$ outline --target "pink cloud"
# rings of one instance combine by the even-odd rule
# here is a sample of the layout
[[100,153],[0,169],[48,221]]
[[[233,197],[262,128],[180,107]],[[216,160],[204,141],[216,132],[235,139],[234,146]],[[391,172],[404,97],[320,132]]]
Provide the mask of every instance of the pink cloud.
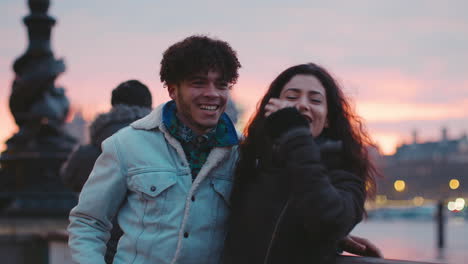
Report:
[[[464,45],[466,38],[461,38],[467,31],[466,22],[460,18],[456,4],[449,5],[432,2],[413,11],[398,7],[409,5],[404,1],[396,3],[376,3],[369,1],[354,3],[319,3],[312,6],[304,4],[291,8],[290,4],[273,4],[266,8],[260,4],[249,4],[249,9],[233,7],[233,12],[220,14],[214,13],[202,18],[192,16],[191,11],[182,11],[186,21],[179,20],[174,24],[164,24],[174,9],[168,3],[163,9],[149,3],[138,17],[131,17],[132,23],[120,19],[119,15],[128,12],[123,2],[104,16],[97,16],[100,8],[106,7],[108,3],[85,2],[73,5],[75,9],[69,8],[70,4],[58,2],[53,4],[49,13],[59,20],[53,32],[53,47],[56,55],[65,57],[68,70],[57,82],[65,87],[71,103],[84,111],[86,119],[92,119],[96,113],[108,110],[111,90],[121,81],[132,78],[139,79],[149,86],[156,105],[169,99],[158,78],[159,63],[162,51],[171,44],[191,34],[205,32],[226,40],[237,50],[244,67],[233,95],[245,108],[245,117],[250,117],[268,85],[279,72],[291,65],[311,61],[323,64],[343,82],[345,91],[354,100],[357,110],[369,122],[395,122],[399,120],[428,119],[440,119],[461,116],[467,111],[467,101],[459,98],[467,98],[468,82],[465,68],[455,65],[466,57],[466,52],[458,52],[460,57],[450,58],[451,52],[458,54],[446,43]],[[7,102],[12,77],[11,64],[26,48],[26,28],[21,25],[21,17],[28,13],[26,4],[7,4],[10,22],[14,16],[16,27],[2,28],[2,35],[7,36],[0,62],[0,102]],[[0,110],[0,143],[16,130],[6,103]],[[377,140],[384,142],[395,142],[396,133],[375,130]],[[389,6],[394,8],[395,13],[388,13]],[[202,9],[211,7],[202,3]],[[194,10],[201,7],[194,3]],[[93,3],[93,9],[85,8]],[[237,20],[241,11],[242,20]]]
[[340,75],[338,75],[342,82],[343,87],[346,93],[358,100],[368,100],[403,101],[409,100],[417,95],[419,91],[425,87],[424,81],[413,77],[410,77],[398,70],[392,69],[377,69],[361,68],[359,69],[344,69]]
[[442,104],[420,104],[401,102],[389,102],[384,100],[378,101],[360,101],[357,105],[357,112],[369,122],[376,121],[380,122],[391,121],[418,120],[438,120],[446,118],[450,118],[465,117],[468,110],[468,99],[458,100],[458,103]]

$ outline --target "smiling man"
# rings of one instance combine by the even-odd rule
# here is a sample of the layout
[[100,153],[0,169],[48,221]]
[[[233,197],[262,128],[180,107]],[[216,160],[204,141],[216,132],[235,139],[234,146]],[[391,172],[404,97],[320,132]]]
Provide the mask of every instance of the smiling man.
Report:
[[217,125],[219,119],[226,107],[229,90],[228,83],[223,79],[219,72],[210,70],[208,73],[200,73],[192,76],[178,84],[169,84],[168,88],[170,96],[176,102],[177,110],[177,116],[182,123],[186,124],[193,129],[196,134],[204,134]]
[[119,243],[113,263],[219,263],[225,235],[233,173],[237,156],[238,138],[233,124],[224,112],[231,87],[236,82],[240,65],[235,52],[226,42],[202,36],[191,36],[171,46],[164,52],[161,64],[160,76],[173,100],[158,107],[150,114],[116,133],[102,144],[102,154],[97,160],[93,170],[80,195],[79,204],[70,212],[69,241],[73,259],[79,263],[104,263],[105,246],[109,236],[112,217],[116,217],[124,233]]

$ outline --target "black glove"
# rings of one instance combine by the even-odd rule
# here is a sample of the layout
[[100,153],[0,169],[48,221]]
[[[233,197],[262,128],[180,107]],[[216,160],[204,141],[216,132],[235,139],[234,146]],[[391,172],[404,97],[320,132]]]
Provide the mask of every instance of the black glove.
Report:
[[276,139],[284,133],[294,128],[303,127],[309,127],[309,123],[305,117],[303,117],[295,107],[289,107],[278,110],[266,118],[265,125],[266,132],[270,135],[272,139]]
[[343,152],[342,141],[335,141],[327,139],[318,139],[316,141],[318,145],[320,150],[322,163],[330,170],[337,169],[341,168],[343,165],[342,163],[343,159],[342,155]]

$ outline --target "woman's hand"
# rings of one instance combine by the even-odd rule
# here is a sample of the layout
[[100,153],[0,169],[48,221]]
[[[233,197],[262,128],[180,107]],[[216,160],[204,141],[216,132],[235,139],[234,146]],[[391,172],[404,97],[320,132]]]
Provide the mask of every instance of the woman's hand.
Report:
[[340,246],[344,251],[357,255],[371,257],[375,257],[382,258],[383,256],[381,252],[377,246],[369,241],[367,239],[355,236],[348,235],[344,239],[340,241]]
[[265,107],[265,117],[267,117],[273,113],[281,109],[289,107],[295,107],[295,104],[292,102],[286,100],[282,100],[277,98],[271,98]]

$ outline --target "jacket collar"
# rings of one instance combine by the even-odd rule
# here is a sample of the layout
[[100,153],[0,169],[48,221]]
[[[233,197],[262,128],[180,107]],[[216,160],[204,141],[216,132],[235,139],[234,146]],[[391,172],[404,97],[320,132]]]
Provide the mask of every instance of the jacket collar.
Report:
[[162,118],[162,111],[165,104],[165,103],[156,107],[151,113],[144,117],[130,124],[131,127],[135,129],[146,130],[161,129],[159,128],[163,125]]

